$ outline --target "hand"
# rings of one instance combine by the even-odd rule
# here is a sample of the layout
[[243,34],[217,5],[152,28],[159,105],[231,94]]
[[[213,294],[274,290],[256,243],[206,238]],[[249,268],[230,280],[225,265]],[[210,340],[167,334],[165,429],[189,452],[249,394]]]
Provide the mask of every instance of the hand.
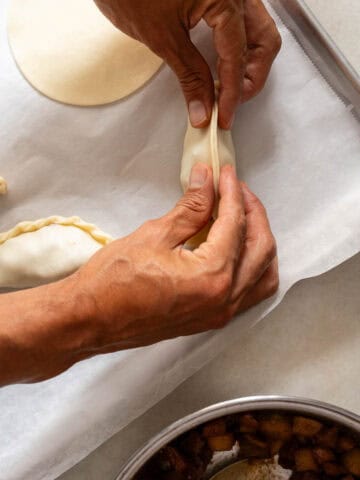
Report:
[[214,196],[212,173],[208,166],[199,164],[192,171],[190,188],[173,210],[160,219],[149,221],[129,236],[115,241],[98,252],[79,271],[63,280],[45,286],[0,296],[0,386],[12,383],[40,381],[55,376],[79,361],[97,354],[146,345],[166,339],[222,327],[238,312],[248,308],[273,294],[278,286],[278,278],[275,242],[262,204],[248,188],[237,180],[234,169],[230,166],[222,167],[219,189],[220,197],[219,216],[212,226],[206,242],[192,252],[183,248],[184,242],[202,229],[207,223],[213,210]]
[[171,0],[94,0],[99,8],[112,22],[117,27],[130,36],[142,42],[167,62],[174,71],[178,78],[188,105],[190,120],[194,127],[205,127],[210,120],[214,98],[214,83],[209,67],[190,39],[189,32],[203,18],[213,30],[214,45],[218,55],[218,72],[221,88],[219,96],[219,126],[226,129],[231,128],[236,108],[239,102],[248,100],[258,93],[264,85],[272,64],[281,46],[281,38],[274,22],[265,8],[261,0]]
[[212,226],[207,241],[193,252],[183,248],[184,242],[198,232],[209,220],[213,206],[214,195],[211,169],[205,165],[198,164],[192,171],[192,186],[171,212],[159,219],[147,222],[134,233],[109,245],[96,254],[74,277],[77,286],[89,300],[89,310],[96,333],[96,344],[91,350],[100,353],[141,346],[171,338],[223,327],[237,313],[272,295],[278,287],[278,278],[275,242],[262,204],[244,184],[240,184],[232,167],[226,166],[221,170],[219,216]]

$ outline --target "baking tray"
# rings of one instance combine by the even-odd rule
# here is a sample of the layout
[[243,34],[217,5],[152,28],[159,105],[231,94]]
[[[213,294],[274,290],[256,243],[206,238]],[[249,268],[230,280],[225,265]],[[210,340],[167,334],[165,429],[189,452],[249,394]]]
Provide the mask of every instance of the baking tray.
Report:
[[354,114],[360,122],[360,76],[353,67],[323,27],[303,0],[269,0],[270,4],[287,27],[293,34],[311,60],[332,88]]

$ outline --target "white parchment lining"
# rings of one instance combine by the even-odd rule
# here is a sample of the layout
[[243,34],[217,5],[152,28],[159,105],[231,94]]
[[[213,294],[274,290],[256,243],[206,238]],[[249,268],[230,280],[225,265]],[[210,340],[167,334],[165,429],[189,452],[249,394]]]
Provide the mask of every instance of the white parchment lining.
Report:
[[[258,97],[239,109],[233,133],[237,154],[239,174],[261,198],[267,209],[278,244],[281,284],[278,295],[235,320],[225,330],[165,342],[146,348],[99,357],[78,364],[59,377],[41,384],[9,386],[0,390],[0,479],[11,480],[29,478],[36,480],[54,479],[160,399],[216,355],[275,307],[289,288],[300,279],[320,274],[360,251],[360,149],[359,126],[349,111],[334,94],[284,26],[280,25],[284,45],[264,90]],[[18,222],[57,214],[65,216],[78,215],[115,236],[125,235],[150,218],[158,217],[172,207],[180,195],[179,177],[183,138],[186,126],[186,113],[181,93],[173,74],[166,67],[143,89],[124,101],[100,108],[78,108],[61,105],[42,96],[32,89],[17,70],[7,45],[5,23],[6,0],[0,0],[0,175],[8,179],[9,195],[0,199],[0,231],[7,230]],[[201,28],[195,35],[202,49],[209,52],[211,43],[206,31]]]

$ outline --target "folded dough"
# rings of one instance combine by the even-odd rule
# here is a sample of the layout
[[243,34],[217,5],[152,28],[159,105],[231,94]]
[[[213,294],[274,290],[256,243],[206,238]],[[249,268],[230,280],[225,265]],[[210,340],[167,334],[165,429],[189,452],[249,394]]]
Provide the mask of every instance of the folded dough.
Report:
[[22,222],[6,233],[0,233],[0,288],[21,288],[32,287],[58,280],[74,272],[83,264],[98,250],[113,240],[113,238],[99,230],[93,225],[85,222],[78,217],[63,218],[58,215],[32,222]]
[[[221,167],[227,164],[230,164],[236,167],[234,147],[230,131],[218,128],[218,106],[216,101],[213,108],[211,121],[208,127],[201,129],[194,128],[188,120],[188,128],[185,136],[180,178],[182,187],[185,193],[189,185],[189,181],[192,167],[197,163],[200,162],[210,165],[213,171],[213,178],[216,197],[216,201],[214,209],[213,217],[216,218],[218,209],[218,191],[220,172]],[[192,247],[196,247],[206,239],[210,224],[204,230],[194,237],[187,243]]]
[[162,60],[145,46],[116,29],[112,24],[98,9],[93,0],[11,0],[9,4],[8,17],[8,36],[13,55],[20,70],[33,87],[49,97],[64,103],[85,106],[106,104],[120,99],[130,94],[139,88],[152,77],[162,64]]

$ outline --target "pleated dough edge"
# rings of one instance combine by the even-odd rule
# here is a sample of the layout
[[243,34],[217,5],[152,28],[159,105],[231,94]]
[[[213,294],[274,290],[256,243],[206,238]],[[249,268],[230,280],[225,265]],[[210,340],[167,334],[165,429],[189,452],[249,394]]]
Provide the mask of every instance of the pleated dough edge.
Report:
[[59,225],[76,227],[82,230],[88,234],[101,245],[106,245],[114,240],[114,238],[98,229],[96,225],[85,222],[80,217],[74,216],[70,217],[54,216],[49,217],[33,221],[27,221],[21,222],[7,232],[0,233],[0,245],[4,244],[8,240],[19,236],[22,234],[37,231],[45,227],[53,225]]

